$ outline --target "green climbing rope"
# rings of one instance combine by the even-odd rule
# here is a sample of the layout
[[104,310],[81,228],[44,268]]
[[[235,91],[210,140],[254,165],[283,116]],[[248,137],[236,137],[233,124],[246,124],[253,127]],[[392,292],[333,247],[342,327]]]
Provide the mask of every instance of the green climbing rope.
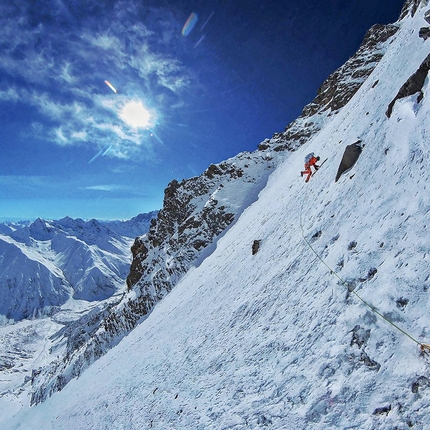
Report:
[[371,311],[378,315],[381,318],[391,325],[418,345],[422,351],[430,351],[430,345],[423,343],[419,341],[392,321],[377,310],[376,307],[371,304],[365,300],[344,281],[337,272],[330,267],[318,253],[313,247],[311,243],[307,240],[305,235],[304,230],[302,219],[302,215],[305,198],[302,201],[300,212],[300,224],[302,237],[307,246],[311,249],[321,263],[326,266],[330,273],[337,277],[341,284],[347,287],[350,292],[354,295],[366,306],[371,309]]

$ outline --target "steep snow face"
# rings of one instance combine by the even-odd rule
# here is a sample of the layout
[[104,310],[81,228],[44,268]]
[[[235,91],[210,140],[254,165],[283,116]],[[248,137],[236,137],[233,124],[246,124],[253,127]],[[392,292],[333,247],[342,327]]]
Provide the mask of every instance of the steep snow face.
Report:
[[[257,199],[218,242],[216,250],[197,267],[191,269],[164,300],[158,303],[148,318],[76,380],[38,406],[23,409],[4,424],[5,428],[89,429],[108,428],[199,429],[289,428],[314,429],[364,428],[369,429],[428,428],[430,397],[429,358],[418,349],[419,342],[429,342],[430,247],[426,233],[430,208],[429,180],[430,88],[428,77],[424,84],[422,101],[418,102],[417,94],[396,101],[390,120],[384,114],[401,87],[426,58],[430,45],[417,37],[425,9],[417,6],[414,16],[406,15],[380,63],[346,106],[314,138],[291,155],[275,171]],[[335,177],[345,146],[361,138],[364,149],[356,164],[335,183]],[[313,151],[328,160],[307,185],[299,175],[305,154]],[[254,240],[260,240],[259,252],[252,256],[251,247]],[[394,324],[382,319],[375,310]]]
[[197,266],[215,250],[216,241],[239,216],[243,210],[256,200],[259,192],[265,186],[269,174],[273,171],[274,161],[268,152],[263,153],[257,151],[253,153],[242,153],[218,165],[212,165],[200,176],[178,182],[173,180],[165,191],[165,199],[163,208],[152,222],[149,232],[145,235],[136,239],[132,248],[133,260],[127,282],[131,289],[116,306],[111,307],[108,312],[75,322],[67,333],[67,346],[65,355],[54,360],[37,375],[32,382],[32,404],[36,404],[46,399],[50,395],[60,390],[73,378],[78,376],[92,363],[129,333],[176,284],[193,265]]

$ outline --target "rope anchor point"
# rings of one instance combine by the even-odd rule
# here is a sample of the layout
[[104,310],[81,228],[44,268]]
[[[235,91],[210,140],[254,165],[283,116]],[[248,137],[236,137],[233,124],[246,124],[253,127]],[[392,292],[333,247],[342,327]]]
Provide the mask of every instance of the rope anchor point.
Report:
[[420,343],[420,348],[422,352],[429,353],[430,351],[430,344]]

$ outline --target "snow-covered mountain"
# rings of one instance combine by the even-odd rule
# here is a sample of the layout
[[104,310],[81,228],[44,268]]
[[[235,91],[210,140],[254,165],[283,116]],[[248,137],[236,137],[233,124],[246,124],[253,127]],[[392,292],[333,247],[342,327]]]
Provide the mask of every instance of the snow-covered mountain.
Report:
[[129,255],[130,239],[119,235],[96,220],[86,221],[67,217],[57,221],[47,221],[38,219],[27,226],[15,228],[5,224],[0,235],[0,265],[2,269],[0,276],[0,314],[16,321],[38,315],[51,314],[70,298],[89,301],[104,300],[123,288],[124,279],[129,269],[130,260]]
[[[98,308],[69,324],[40,319],[38,331],[26,321],[19,324],[21,339],[27,337],[28,354],[38,359],[21,358],[23,365],[33,366],[35,371],[20,391],[3,392],[0,401],[2,427],[9,429],[83,429],[124,428],[183,429],[308,428],[426,429],[430,402],[429,358],[425,344],[430,342],[428,310],[430,246],[426,234],[430,209],[429,179],[430,85],[428,80],[430,43],[424,36],[430,23],[428,0],[406,1],[400,20],[391,26],[372,28],[358,54],[324,83],[317,97],[286,130],[261,143],[258,150],[209,167],[201,176],[180,182],[174,181],[166,188],[164,206],[146,234],[135,240],[127,293],[119,302],[102,309]],[[311,151],[328,160],[307,185],[300,177],[304,156]],[[357,161],[335,180],[346,147],[358,141],[362,150]],[[57,334],[42,345],[33,339],[43,331]],[[13,377],[6,365],[1,369],[5,379]],[[32,383],[32,403],[44,402],[30,408],[28,395]],[[18,355],[20,339],[12,337]]]
[[17,321],[31,317],[52,314],[58,311],[59,307],[72,298],[77,300],[96,301],[107,299],[116,292],[124,290],[124,281],[129,272],[130,262],[130,247],[134,238],[149,230],[151,220],[156,216],[156,212],[141,214],[128,221],[105,221],[74,219],[68,217],[55,221],[49,221],[38,219],[33,222],[11,223],[7,222],[0,224],[0,315],[9,320]]
[[290,151],[294,151],[331,121],[333,116],[347,103],[365,81],[384,55],[392,38],[400,28],[398,24],[384,26],[376,25],[369,30],[358,52],[343,66],[333,73],[321,87],[316,98],[304,109],[302,115],[287,127],[285,132],[276,134],[259,145],[258,151],[240,154],[224,162],[211,166],[200,176],[179,182],[175,180],[170,183],[165,191],[164,205],[146,235],[137,238],[132,248],[133,260],[126,284],[132,291],[115,307],[111,309],[107,317],[101,315],[97,322],[93,321],[84,331],[89,334],[83,343],[79,328],[83,321],[76,321],[76,329],[70,331],[67,343],[67,359],[59,358],[39,373],[33,382],[32,404],[42,401],[51,394],[63,388],[68,381],[77,376],[136,326],[141,319],[150,312],[153,306],[167,294],[190,267],[197,265],[214,250],[217,240],[239,217],[243,210],[256,200],[259,191],[265,186],[268,176]]
[[[138,230],[141,234],[149,230],[150,223],[156,212],[141,214],[128,221],[102,221],[65,218],[54,221],[38,219],[33,222],[5,222],[0,224],[0,324],[5,326],[0,328],[0,371],[7,373],[8,377],[0,380],[0,396],[22,392],[24,386],[29,384],[35,373],[61,354],[67,333],[73,332],[74,322],[78,320],[77,327],[93,319],[105,315],[113,304],[118,302],[124,293],[131,260],[130,248]],[[40,361],[40,356],[49,358]]]
[[121,221],[99,221],[104,225],[116,233],[122,236],[133,238],[133,239],[146,233],[149,229],[152,219],[156,217],[158,211],[152,211],[152,212],[140,214],[134,217],[129,220]]
[[248,154],[244,153],[217,165],[211,165],[200,177],[196,177],[180,182],[172,181],[166,189],[163,208],[152,222],[148,233],[136,239],[131,249],[134,257],[127,280],[129,291],[118,304],[109,308],[109,312],[94,314],[91,319],[80,319],[70,324],[62,335],[68,339],[65,353],[43,368],[32,381],[32,404],[39,403],[51,394],[60,390],[73,378],[80,375],[85,369],[131,331],[172,288],[191,266],[200,264],[215,248],[216,240],[250,203],[256,199],[259,191],[265,186],[269,174],[273,171],[273,161],[267,153]]

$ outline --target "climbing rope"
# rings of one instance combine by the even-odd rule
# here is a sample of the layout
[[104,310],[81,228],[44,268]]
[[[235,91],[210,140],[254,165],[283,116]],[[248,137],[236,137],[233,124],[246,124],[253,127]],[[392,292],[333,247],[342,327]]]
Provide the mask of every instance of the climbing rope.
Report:
[[336,277],[340,282],[342,284],[347,287],[349,292],[356,296],[359,300],[373,312],[411,340],[417,344],[420,348],[422,352],[426,353],[430,352],[430,344],[423,343],[419,341],[392,321],[377,310],[375,306],[370,303],[362,298],[354,289],[349,286],[347,282],[343,280],[339,274],[329,266],[313,247],[311,243],[307,240],[305,235],[304,230],[302,218],[302,214],[305,200],[306,200],[306,192],[305,197],[302,201],[300,212],[300,224],[302,237],[307,246],[309,247],[321,263],[326,266],[330,273]]

